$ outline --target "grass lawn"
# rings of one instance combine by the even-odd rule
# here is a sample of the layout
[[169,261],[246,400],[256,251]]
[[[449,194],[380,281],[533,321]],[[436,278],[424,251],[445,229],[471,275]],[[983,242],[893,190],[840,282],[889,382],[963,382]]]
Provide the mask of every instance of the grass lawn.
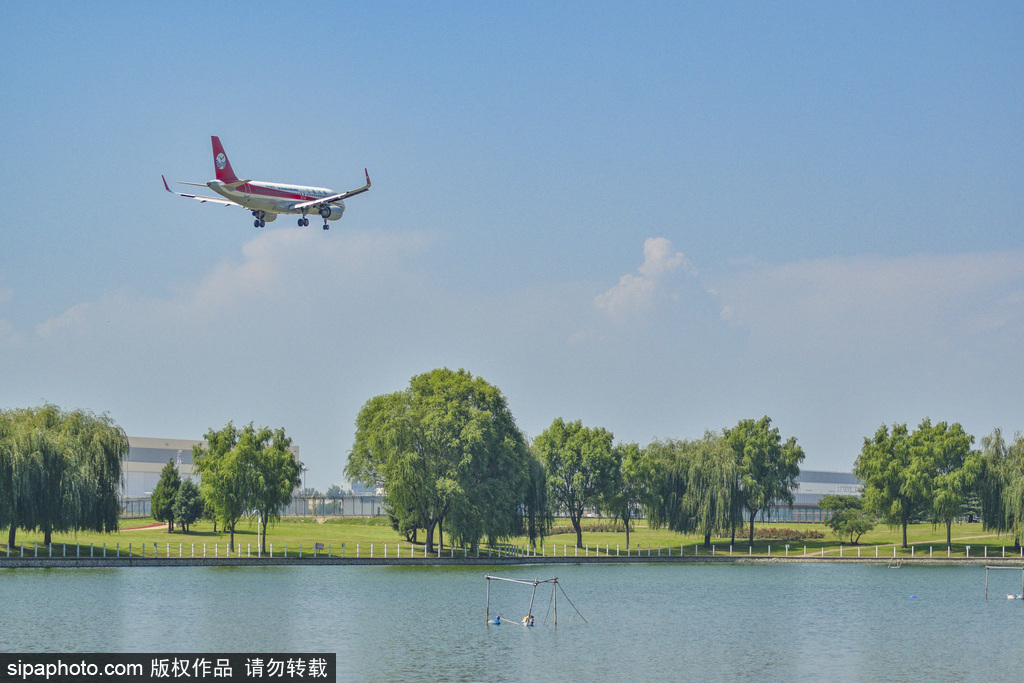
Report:
[[[189,533],[168,533],[165,524],[155,527],[152,518],[122,520],[120,532],[108,533],[54,534],[52,550],[42,545],[42,533],[19,530],[10,555],[17,556],[23,545],[25,556],[62,556],[103,556],[104,546],[108,557],[115,554],[141,556],[143,547],[147,556],[153,557],[155,544],[159,556],[183,557],[202,556],[226,555],[229,535],[220,528],[214,533],[212,523],[204,522],[191,526]],[[422,556],[424,535],[421,531],[415,547],[391,528],[386,518],[304,518],[288,517],[269,527],[267,541],[275,556],[299,556],[312,556],[315,544],[324,544],[317,554],[353,557],[382,557],[384,553]],[[755,524],[755,529],[763,527],[824,532],[824,540],[756,540],[752,555],[786,556],[786,542],[789,556],[804,555],[858,557],[894,557],[907,557],[946,557],[945,527],[928,524],[911,525],[908,529],[909,549],[901,549],[902,530],[880,526],[863,537],[856,547],[840,541],[821,524],[791,523]],[[575,533],[559,533],[545,538],[536,554],[564,556],[627,555],[624,532],[596,530],[608,526],[606,519],[584,521],[583,549],[575,550]],[[713,549],[702,547],[703,537],[649,529],[644,520],[637,520],[631,533],[629,554],[711,555]],[[954,524],[950,557],[965,557],[969,545],[971,557],[1012,555],[1020,556],[1020,549],[1013,550],[1013,538],[984,531],[979,524]],[[235,529],[236,555],[258,554],[256,523],[243,519]],[[714,537],[714,554],[729,554],[730,538]],[[738,532],[733,554],[750,555],[746,538]],[[526,538],[510,539],[506,545],[526,546]],[[556,520],[556,527],[568,528],[568,520]],[[0,545],[0,558],[6,554],[4,545]],[[452,552],[446,546],[444,556]],[[486,545],[480,554],[487,555]]]

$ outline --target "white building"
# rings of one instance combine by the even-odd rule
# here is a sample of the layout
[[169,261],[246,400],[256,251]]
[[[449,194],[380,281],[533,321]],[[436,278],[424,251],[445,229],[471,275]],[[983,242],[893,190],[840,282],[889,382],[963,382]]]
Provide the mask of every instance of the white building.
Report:
[[122,467],[123,477],[122,496],[129,498],[148,498],[159,481],[161,471],[168,461],[173,461],[177,466],[180,476],[190,478],[198,484],[199,475],[195,473],[192,458],[192,447],[205,442],[194,440],[166,439],[139,437],[128,437],[129,445],[129,455]]
[[[167,439],[129,436],[129,455],[122,467],[123,476],[122,498],[148,498],[159,481],[161,469],[170,461],[175,463],[181,477],[188,477],[198,485],[200,477],[194,469],[192,457],[192,448],[196,445],[205,445],[205,441],[197,440]],[[289,449],[297,460],[299,456],[299,447],[293,445]]]

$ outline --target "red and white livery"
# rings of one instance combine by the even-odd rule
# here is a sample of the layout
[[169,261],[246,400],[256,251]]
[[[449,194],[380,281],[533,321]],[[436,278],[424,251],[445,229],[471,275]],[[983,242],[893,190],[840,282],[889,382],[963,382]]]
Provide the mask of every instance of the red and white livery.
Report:
[[325,188],[237,179],[218,136],[211,136],[216,174],[216,179],[203,184],[178,181],[182,184],[209,188],[223,198],[216,198],[176,192],[169,188],[166,178],[162,177],[166,191],[183,197],[230,206],[239,206],[252,212],[254,219],[254,227],[261,228],[277,218],[277,214],[302,214],[298,221],[299,226],[309,226],[308,214],[317,214],[324,219],[323,230],[329,230],[328,221],[340,220],[345,210],[344,199],[368,191],[371,185],[368,173],[365,168],[366,184],[359,188],[339,193]]

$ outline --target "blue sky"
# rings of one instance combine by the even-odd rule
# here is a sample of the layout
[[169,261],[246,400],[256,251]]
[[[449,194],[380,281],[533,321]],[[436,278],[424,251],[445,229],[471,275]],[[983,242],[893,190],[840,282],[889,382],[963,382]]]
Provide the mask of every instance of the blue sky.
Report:
[[[0,407],[24,407],[46,401],[108,413],[131,435],[194,439],[230,420],[284,427],[295,440],[317,488],[341,480],[360,405],[435,367],[465,368],[502,389],[522,429],[535,437],[558,416],[608,428],[622,441],[687,438],[764,415],[805,448],[805,469],[850,469],[865,438],[884,423],[956,420],[975,436],[1023,429],[1024,319],[1024,8],[1018,3],[588,3],[301,4],[246,8],[225,3],[137,4],[24,3],[5,8],[0,37],[0,179],[9,196],[0,223]],[[244,210],[200,204],[166,194],[159,178],[203,182],[213,176],[209,136],[219,134],[240,177],[349,189],[361,185],[364,166],[375,183],[327,233],[285,217],[257,231]]]

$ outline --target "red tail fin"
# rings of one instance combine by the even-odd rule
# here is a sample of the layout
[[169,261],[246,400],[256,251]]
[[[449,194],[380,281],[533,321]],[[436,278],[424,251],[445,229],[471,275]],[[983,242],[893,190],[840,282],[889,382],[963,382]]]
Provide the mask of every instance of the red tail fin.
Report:
[[211,136],[216,174],[217,179],[226,183],[232,183],[238,181],[225,152],[220,140],[218,136]]

